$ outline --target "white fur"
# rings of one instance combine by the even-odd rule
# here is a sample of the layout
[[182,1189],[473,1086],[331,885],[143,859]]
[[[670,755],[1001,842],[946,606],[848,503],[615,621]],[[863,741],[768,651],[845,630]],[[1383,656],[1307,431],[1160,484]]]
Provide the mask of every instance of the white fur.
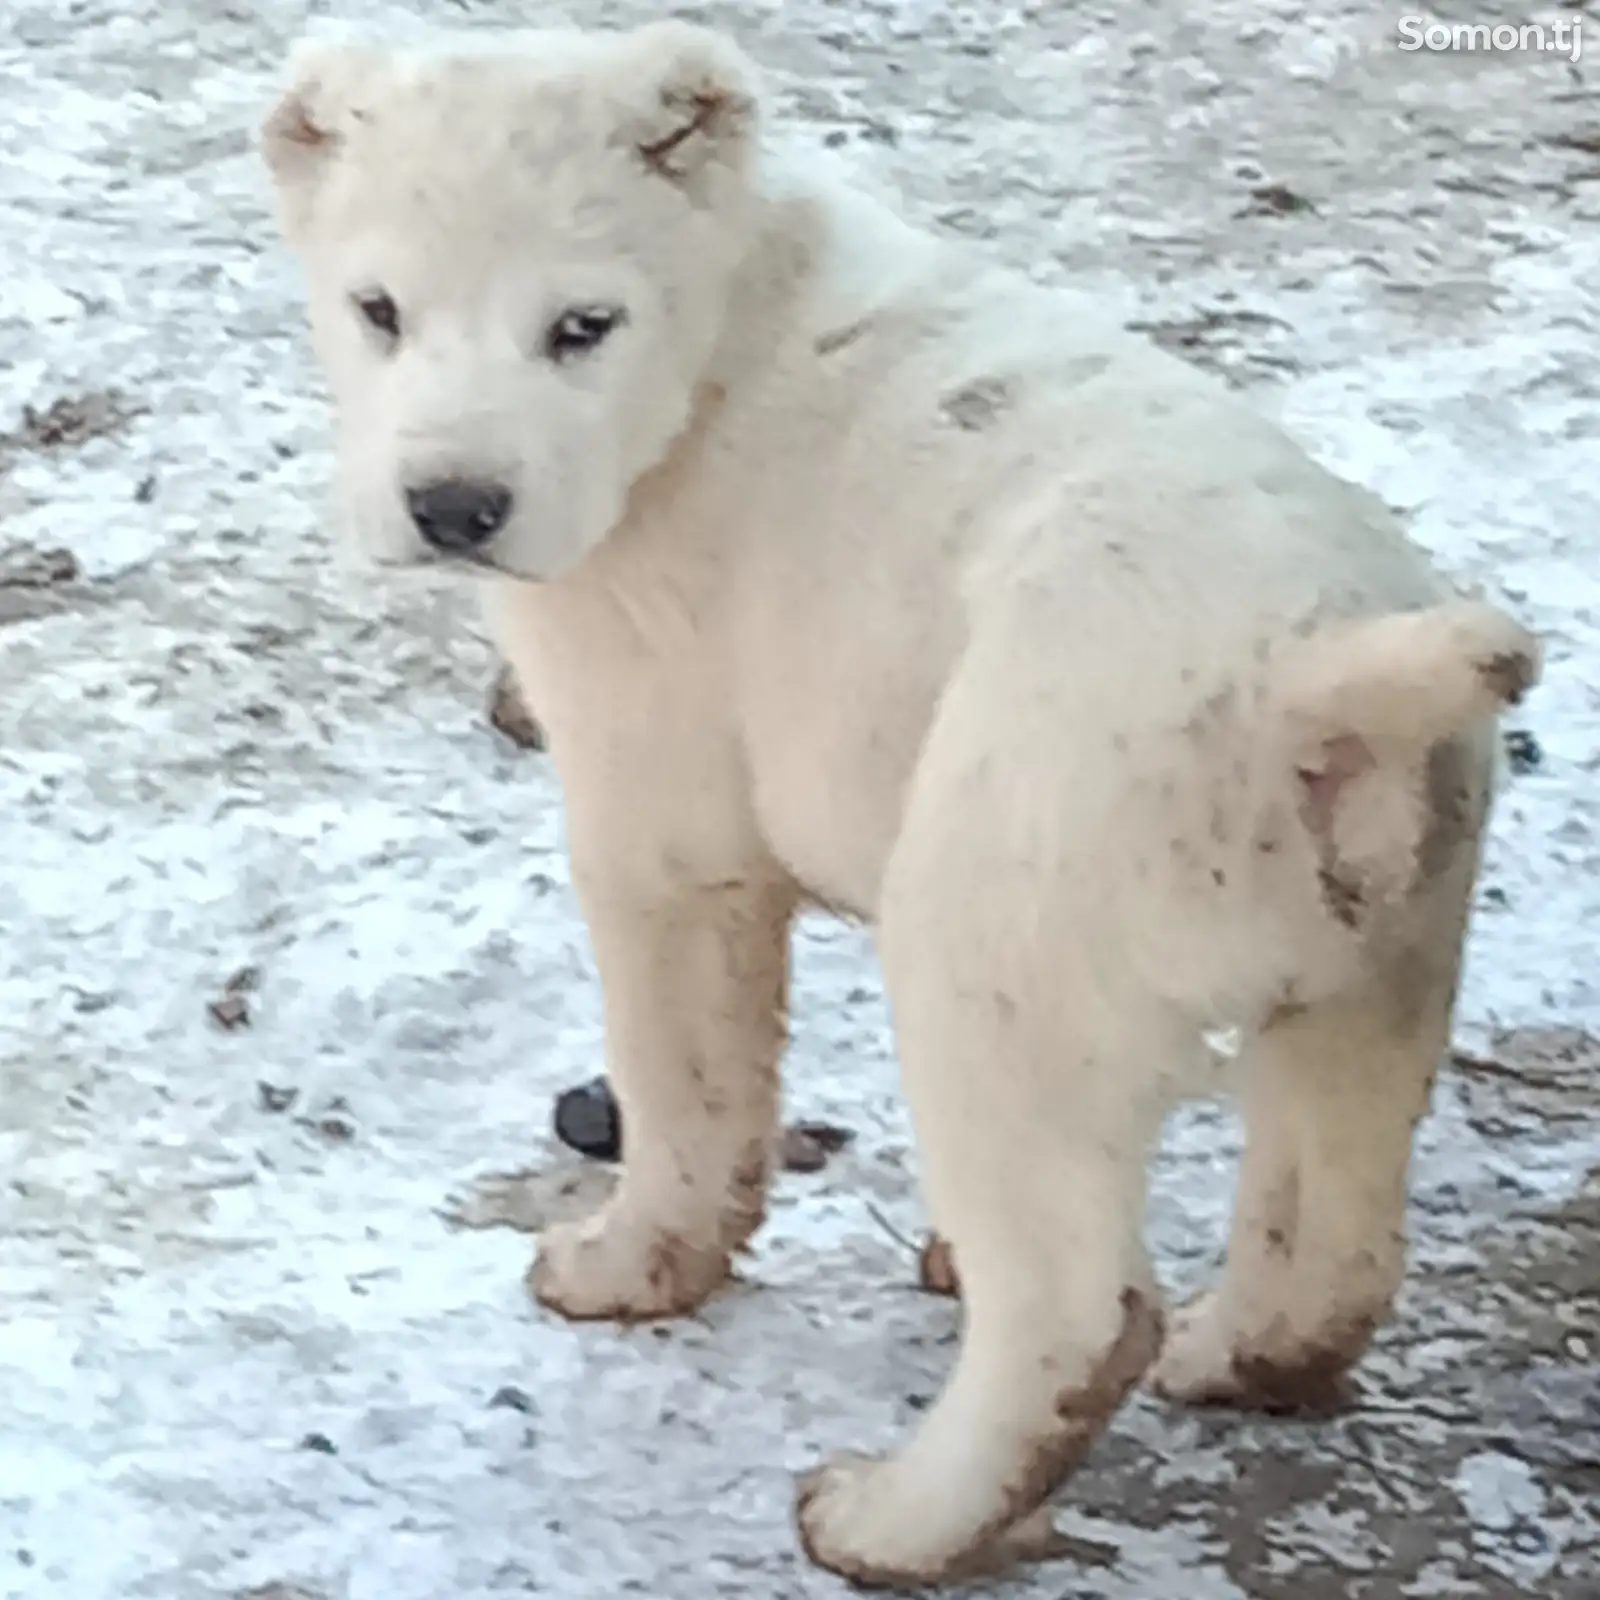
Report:
[[[573,868],[605,992],[608,1068],[629,1134],[625,1178],[602,1215],[544,1238],[531,1282],[542,1303],[575,1318],[682,1313],[714,1290],[759,1218],[775,1128],[790,916],[810,902],[876,922],[932,1216],[958,1258],[968,1321],[959,1366],[918,1435],[887,1462],[836,1461],[801,1486],[800,1535],[815,1560],[868,1584],[950,1579],[1032,1543],[1037,1512],[1159,1350],[1161,1313],[1140,1237],[1147,1151],[1173,1098],[1213,1087],[1204,1032],[1236,1026],[1250,1138],[1228,1265],[1217,1292],[1185,1313],[1153,1379],[1182,1397],[1287,1405],[1320,1396],[1386,1316],[1402,1270],[1401,1217],[1411,1132],[1445,1043],[1491,768],[1494,712],[1537,677],[1536,642],[1490,608],[1455,601],[1372,496],[1331,476],[1241,402],[1068,294],[1041,289],[918,232],[808,161],[761,148],[754,69],[725,38],[681,23],[618,34],[494,35],[491,48],[310,47],[264,135],[288,234],[306,262],[315,339],[336,393],[345,505],[356,533],[387,561],[424,560],[402,491],[438,474],[505,482],[516,509],[471,563],[488,571],[493,631],[545,725],[567,797]],[[621,305],[628,321],[578,361],[549,360],[543,330],[569,305]],[[383,288],[404,324],[392,349],[363,325],[349,297]]]

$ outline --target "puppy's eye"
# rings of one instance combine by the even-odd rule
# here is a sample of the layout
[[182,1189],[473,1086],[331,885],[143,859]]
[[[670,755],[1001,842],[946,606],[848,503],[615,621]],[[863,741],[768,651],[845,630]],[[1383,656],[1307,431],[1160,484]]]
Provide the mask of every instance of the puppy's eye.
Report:
[[627,321],[625,311],[618,307],[590,306],[569,308],[550,324],[545,334],[545,349],[548,356],[555,361],[564,361],[592,352],[613,332]]
[[391,340],[398,339],[400,332],[400,315],[393,298],[383,291],[368,291],[353,296],[356,309],[365,322],[376,331]]

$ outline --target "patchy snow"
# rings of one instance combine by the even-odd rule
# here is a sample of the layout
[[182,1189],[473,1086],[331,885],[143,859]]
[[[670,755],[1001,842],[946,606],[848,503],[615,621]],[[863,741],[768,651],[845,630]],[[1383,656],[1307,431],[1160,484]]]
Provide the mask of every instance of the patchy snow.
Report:
[[[790,1100],[861,1135],[821,1176],[787,1179],[745,1283],[689,1323],[651,1332],[570,1328],[532,1310],[519,1284],[531,1244],[515,1231],[448,1221],[534,1220],[585,1198],[545,1130],[552,1094],[598,1069],[598,1000],[562,857],[559,801],[547,768],[485,727],[489,663],[468,596],[340,563],[320,530],[328,472],[326,411],[249,140],[306,6],[289,0],[9,0],[0,67],[0,1088],[0,1588],[8,1600],[487,1600],[488,1596],[827,1597],[842,1587],[799,1561],[788,1522],[789,1474],[835,1446],[887,1444],[909,1427],[949,1363],[955,1311],[911,1292],[912,1259],[872,1215],[915,1233],[914,1170],[876,975],[861,936],[818,922],[802,931]],[[907,191],[909,206],[1051,277],[1077,275],[1121,314],[1236,376],[1336,465],[1383,491],[1452,569],[1505,597],[1551,641],[1548,680],[1528,709],[1546,760],[1503,800],[1461,1004],[1462,1038],[1484,1063],[1445,1078],[1417,1170],[1413,1282],[1348,1419],[1290,1428],[1133,1405],[1064,1499],[1067,1525],[1121,1547],[1111,1568],[1026,1574],[997,1589],[1008,1596],[1283,1600],[1600,1593],[1600,1054],[1600,743],[1600,95],[1562,61],[1398,54],[1390,7],[1339,0],[1310,22],[1300,0],[1066,6],[752,0],[675,8],[736,25],[775,69],[786,113]],[[1204,1109],[1178,1119],[1157,1186],[1151,1232],[1176,1283],[1207,1269],[1226,1221],[1232,1121]],[[416,0],[414,11],[464,23],[546,19],[533,1]],[[659,9],[637,3],[569,7],[581,20],[636,20]]]

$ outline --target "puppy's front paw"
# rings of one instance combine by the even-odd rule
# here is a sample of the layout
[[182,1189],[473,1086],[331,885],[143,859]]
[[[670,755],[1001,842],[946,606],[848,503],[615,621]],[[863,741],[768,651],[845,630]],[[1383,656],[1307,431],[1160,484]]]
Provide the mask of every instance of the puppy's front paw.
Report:
[[584,1223],[554,1225],[541,1236],[538,1254],[527,1276],[527,1286],[538,1303],[572,1320],[643,1321],[684,1315],[698,1308],[728,1276],[729,1256],[717,1243],[697,1244],[684,1234],[642,1224],[615,1203]]

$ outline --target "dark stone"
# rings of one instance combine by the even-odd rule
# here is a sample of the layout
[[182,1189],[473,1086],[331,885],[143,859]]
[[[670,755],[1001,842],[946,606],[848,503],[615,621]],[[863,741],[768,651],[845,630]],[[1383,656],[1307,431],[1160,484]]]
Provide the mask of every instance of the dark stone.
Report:
[[1520,776],[1536,771],[1543,763],[1543,752],[1541,746],[1532,732],[1524,729],[1513,729],[1504,734],[1504,747],[1508,763],[1513,773]]
[[589,1159],[614,1162],[621,1158],[621,1125],[619,1108],[605,1078],[601,1076],[565,1091],[557,1097],[554,1110],[553,1127],[556,1137],[565,1145]]

